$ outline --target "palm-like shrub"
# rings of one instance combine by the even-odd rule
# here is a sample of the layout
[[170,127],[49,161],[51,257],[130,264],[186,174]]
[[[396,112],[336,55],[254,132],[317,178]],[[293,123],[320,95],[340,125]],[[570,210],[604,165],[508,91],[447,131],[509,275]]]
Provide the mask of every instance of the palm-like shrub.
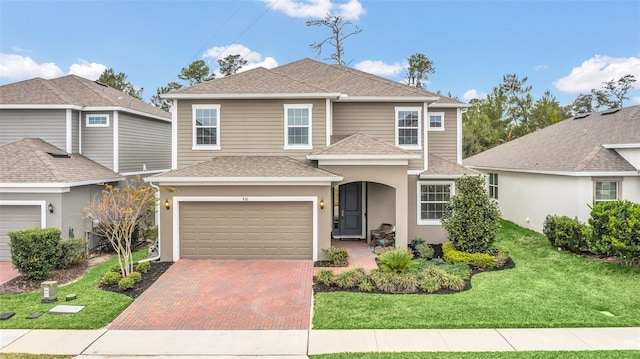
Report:
[[379,261],[380,269],[385,272],[400,273],[415,272],[419,266],[419,262],[413,259],[413,254],[409,250],[403,249],[396,249],[382,253],[379,257]]

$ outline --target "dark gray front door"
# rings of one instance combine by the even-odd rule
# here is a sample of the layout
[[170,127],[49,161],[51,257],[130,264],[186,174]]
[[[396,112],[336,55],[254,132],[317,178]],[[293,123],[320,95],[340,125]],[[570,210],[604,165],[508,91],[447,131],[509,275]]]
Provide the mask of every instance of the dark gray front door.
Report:
[[362,235],[362,182],[354,182],[339,186],[339,231],[338,235],[344,237],[358,237]]

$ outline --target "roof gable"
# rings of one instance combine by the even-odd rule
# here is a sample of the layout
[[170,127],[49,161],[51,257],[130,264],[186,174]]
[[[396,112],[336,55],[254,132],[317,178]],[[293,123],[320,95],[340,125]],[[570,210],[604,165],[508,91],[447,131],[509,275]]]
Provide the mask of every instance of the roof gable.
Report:
[[332,157],[351,156],[382,157],[415,157],[415,155],[398,147],[391,145],[361,132],[358,132],[343,139],[320,151],[316,152],[309,156],[311,158]]

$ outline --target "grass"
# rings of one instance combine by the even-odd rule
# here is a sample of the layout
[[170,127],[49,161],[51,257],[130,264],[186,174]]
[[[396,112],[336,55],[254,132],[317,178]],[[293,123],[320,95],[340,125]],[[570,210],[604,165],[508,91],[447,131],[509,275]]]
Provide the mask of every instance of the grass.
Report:
[[[382,294],[339,292],[316,293],[314,300],[313,329],[341,329],[460,328],[571,327],[613,327],[640,326],[640,271],[559,251],[551,246],[548,240],[543,235],[521,228],[510,222],[502,221],[497,241],[497,246],[508,252],[516,264],[516,268],[500,271],[477,274],[472,279],[472,289],[461,293],[436,295],[396,294]],[[616,316],[612,317],[603,315],[599,311],[608,311]]]
[[[92,267],[79,281],[58,288],[58,302],[52,303],[41,303],[41,292],[0,296],[0,308],[4,311],[11,311],[17,314],[8,320],[0,321],[0,329],[96,329],[104,327],[114,319],[132,302],[131,298],[125,295],[98,289],[97,285],[104,274],[110,267],[117,263],[117,257]],[[87,306],[77,314],[69,315],[56,315],[45,313],[55,306],[60,304],[67,305],[78,305]],[[145,249],[134,253],[134,261],[146,258],[148,250]],[[43,312],[42,316],[36,319],[26,319],[25,317],[35,312]],[[78,299],[68,302],[63,301],[67,294],[76,294]]]
[[70,359],[74,356],[65,355],[61,355],[39,354],[16,353],[15,353],[4,353],[0,354],[0,358],[5,359]]
[[532,351],[526,352],[459,352],[458,353],[446,352],[412,353],[349,353],[314,355],[310,355],[309,358],[314,359],[415,359],[429,359],[433,358],[442,359],[512,359],[543,359],[547,358],[568,359],[587,359],[618,358],[622,359],[629,358],[638,358],[640,351]]

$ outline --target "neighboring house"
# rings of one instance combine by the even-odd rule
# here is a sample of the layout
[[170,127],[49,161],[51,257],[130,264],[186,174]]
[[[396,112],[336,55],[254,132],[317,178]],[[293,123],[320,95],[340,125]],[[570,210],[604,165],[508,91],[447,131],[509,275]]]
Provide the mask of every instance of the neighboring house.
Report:
[[640,106],[624,108],[587,114],[571,118],[463,160],[465,165],[488,174],[490,195],[498,201],[503,217],[525,227],[541,232],[546,215],[566,215],[584,222],[590,217],[590,206],[595,202],[624,199],[640,203]]
[[[60,227],[64,238],[68,238],[72,228],[76,237],[84,237],[86,231],[90,230],[90,224],[81,225],[74,219],[80,208],[88,203],[89,199],[76,194],[82,191],[101,192],[86,186],[102,183],[105,179],[118,181],[128,176],[153,174],[168,170],[171,166],[171,118],[169,113],[100,83],[72,75],[62,77],[49,80],[38,78],[0,86],[0,144],[13,150],[19,143],[23,147],[33,148],[35,139],[45,141],[37,146],[42,151],[66,155],[71,154],[76,170],[81,171],[80,166],[86,166],[84,177],[66,173],[64,165],[50,168],[53,174],[49,178],[15,165],[21,163],[5,157],[9,150],[3,147],[0,190],[0,210],[2,225],[0,229],[0,243],[7,244],[7,228],[18,229],[39,226]],[[45,212],[46,217],[38,217],[37,224],[31,214],[47,208],[50,202],[54,208],[54,213]],[[20,141],[27,138],[31,139],[30,147]],[[58,149],[42,150],[47,144]],[[75,161],[76,155],[81,155],[82,160]],[[94,174],[97,165],[102,169]],[[23,219],[27,211],[29,219]],[[6,253],[0,259],[7,260]],[[103,170],[111,171],[107,176]]]
[[172,171],[145,178],[161,188],[161,202],[166,208],[160,212],[161,260],[186,258],[273,258],[318,259],[322,249],[330,246],[332,238],[366,238],[370,230],[384,222],[396,225],[396,246],[405,248],[409,239],[417,235],[434,244],[447,239],[439,221],[444,205],[455,191],[454,179],[464,174],[476,173],[461,166],[462,113],[468,106],[462,102],[346,67],[305,59],[272,69],[258,68],[179,90],[163,96],[173,101]]

